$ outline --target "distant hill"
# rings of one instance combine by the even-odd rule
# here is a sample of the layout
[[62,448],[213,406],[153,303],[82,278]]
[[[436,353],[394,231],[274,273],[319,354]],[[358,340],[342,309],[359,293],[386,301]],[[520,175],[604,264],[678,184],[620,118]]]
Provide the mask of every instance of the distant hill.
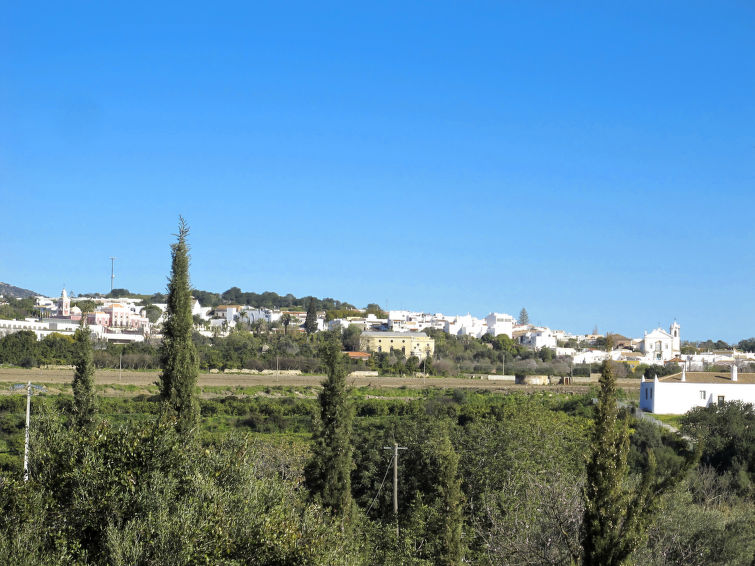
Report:
[[[192,296],[198,300],[203,307],[213,307],[224,304],[234,304],[258,307],[298,310],[306,310],[311,299],[316,310],[352,310],[356,308],[351,304],[330,298],[320,298],[308,296],[302,297],[296,297],[292,294],[280,295],[274,292],[257,293],[253,292],[244,292],[238,287],[233,287],[222,293],[192,289]],[[167,295],[163,293],[145,294],[132,293],[127,289],[113,289],[112,292],[104,295],[99,293],[84,293],[79,296],[99,298],[119,298],[123,297],[138,298],[151,303],[166,303]],[[366,306],[374,312],[382,311],[378,304],[370,304]]]
[[0,282],[0,295],[7,298],[26,298],[33,297],[39,295],[37,292],[30,290],[18,287],[2,282]]

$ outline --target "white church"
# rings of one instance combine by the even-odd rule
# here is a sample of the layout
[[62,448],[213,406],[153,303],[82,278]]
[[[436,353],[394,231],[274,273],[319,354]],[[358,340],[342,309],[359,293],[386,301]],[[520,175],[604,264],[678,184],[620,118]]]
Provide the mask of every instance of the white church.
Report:
[[668,332],[660,328],[645,333],[639,344],[640,350],[646,357],[651,358],[655,362],[663,363],[681,354],[680,331],[680,325],[675,321],[670,327]]

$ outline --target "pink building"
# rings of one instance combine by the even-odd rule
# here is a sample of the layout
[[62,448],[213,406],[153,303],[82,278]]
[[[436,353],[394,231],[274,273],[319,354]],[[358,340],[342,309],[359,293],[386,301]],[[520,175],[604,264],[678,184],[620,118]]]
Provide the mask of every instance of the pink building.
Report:
[[87,325],[100,325],[104,327],[109,326],[110,322],[110,315],[102,311],[93,312],[87,313]]
[[129,308],[120,303],[113,303],[103,308],[101,312],[107,315],[109,319],[106,326],[112,327],[133,329],[148,328],[149,324],[149,320],[145,317],[140,316],[138,313],[134,312]]

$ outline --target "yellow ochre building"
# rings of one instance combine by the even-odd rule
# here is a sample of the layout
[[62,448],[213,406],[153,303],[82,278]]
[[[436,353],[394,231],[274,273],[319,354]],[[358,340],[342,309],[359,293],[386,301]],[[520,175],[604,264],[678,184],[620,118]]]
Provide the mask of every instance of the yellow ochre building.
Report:
[[434,350],[434,340],[421,332],[389,332],[367,331],[361,334],[360,341],[360,349],[371,352],[384,352],[389,353],[392,349],[403,352],[406,357],[416,356],[420,361],[428,357],[432,357]]

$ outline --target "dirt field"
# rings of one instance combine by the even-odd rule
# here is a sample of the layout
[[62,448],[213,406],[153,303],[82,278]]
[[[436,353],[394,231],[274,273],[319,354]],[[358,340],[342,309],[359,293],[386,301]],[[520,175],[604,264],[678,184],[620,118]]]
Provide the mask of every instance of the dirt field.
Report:
[[[417,389],[428,387],[445,388],[471,388],[475,389],[532,391],[543,390],[558,392],[584,393],[590,390],[588,385],[572,385],[528,386],[477,379],[447,378],[369,377],[347,378],[350,385],[358,387],[364,386],[394,388],[403,387]],[[201,387],[207,386],[228,387],[264,385],[262,386],[318,386],[325,376],[308,376],[229,374],[219,374],[201,373],[197,384]],[[0,368],[0,383],[22,383],[28,381],[51,384],[66,384],[71,382],[73,374],[71,369],[38,369]],[[132,385],[142,387],[153,386],[159,377],[159,372],[148,372],[105,370],[97,370],[95,382],[99,385]],[[619,381],[618,386],[626,389],[639,389],[639,380],[627,379]],[[0,385],[0,390],[6,389]]]

